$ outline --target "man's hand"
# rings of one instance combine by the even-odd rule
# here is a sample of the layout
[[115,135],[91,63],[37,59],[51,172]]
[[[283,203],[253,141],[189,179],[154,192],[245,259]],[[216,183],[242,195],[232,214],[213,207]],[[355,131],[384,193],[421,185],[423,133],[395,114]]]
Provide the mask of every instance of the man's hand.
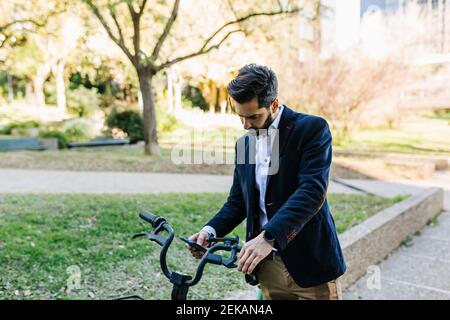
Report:
[[[207,248],[209,244],[208,240],[209,236],[208,232],[204,231],[201,231],[189,237],[189,240],[195,241],[200,245],[205,248]],[[187,244],[187,248],[191,251],[191,253],[196,259],[200,259],[204,254],[205,253],[196,250],[191,246]]]
[[273,246],[266,241],[263,237],[263,231],[255,238],[245,244],[242,248],[239,254],[240,262],[239,260],[238,270],[244,273],[251,274],[260,261],[261,261],[273,250]]

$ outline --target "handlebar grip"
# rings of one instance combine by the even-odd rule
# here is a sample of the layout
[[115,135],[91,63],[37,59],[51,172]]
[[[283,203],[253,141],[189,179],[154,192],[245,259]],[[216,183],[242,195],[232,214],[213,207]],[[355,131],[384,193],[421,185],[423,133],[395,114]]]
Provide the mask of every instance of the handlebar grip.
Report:
[[163,218],[162,218],[151,213],[145,211],[141,211],[139,215],[141,219],[142,219],[147,222],[155,226],[155,224]]

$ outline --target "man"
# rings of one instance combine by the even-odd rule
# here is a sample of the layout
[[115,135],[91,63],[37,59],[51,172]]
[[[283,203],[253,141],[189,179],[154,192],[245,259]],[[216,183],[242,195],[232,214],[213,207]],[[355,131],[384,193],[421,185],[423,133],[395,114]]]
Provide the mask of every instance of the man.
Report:
[[[189,238],[206,248],[209,244],[207,239],[211,236],[223,237],[246,219],[246,242],[239,255],[238,271],[248,274],[253,273],[257,275],[264,299],[341,299],[341,290],[338,278],[345,272],[346,268],[331,212],[326,197],[332,154],[332,137],[327,123],[323,118],[295,112],[286,106],[279,103],[277,96],[277,79],[275,73],[265,66],[251,64],[243,67],[236,78],[230,82],[227,88],[233,108],[240,117],[244,127],[249,132],[238,140],[236,146],[236,161],[233,182],[227,201],[215,216],[197,233]],[[188,246],[194,257],[200,258],[203,254]]]

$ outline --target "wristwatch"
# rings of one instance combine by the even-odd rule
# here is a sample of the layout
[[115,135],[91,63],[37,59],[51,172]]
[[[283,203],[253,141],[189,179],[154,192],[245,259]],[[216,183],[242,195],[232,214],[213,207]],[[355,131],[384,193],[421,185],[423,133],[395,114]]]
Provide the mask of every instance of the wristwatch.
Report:
[[273,247],[275,247],[275,239],[266,229],[263,234],[263,239],[267,242]]

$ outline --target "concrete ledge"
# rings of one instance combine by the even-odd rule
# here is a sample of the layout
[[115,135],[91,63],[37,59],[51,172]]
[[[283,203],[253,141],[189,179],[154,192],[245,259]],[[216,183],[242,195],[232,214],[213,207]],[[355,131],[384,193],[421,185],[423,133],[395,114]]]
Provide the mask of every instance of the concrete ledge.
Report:
[[434,162],[428,161],[422,162],[424,161],[410,160],[412,161],[402,160],[385,160],[385,166],[394,172],[398,172],[398,174],[408,179],[431,179],[435,171],[436,165]]
[[[371,158],[363,157],[344,157],[335,157],[333,162],[335,165],[332,169],[331,174],[343,174],[342,178],[359,179],[358,175],[349,176],[345,175],[346,171],[358,172],[365,179],[387,180],[406,179],[420,180],[432,178],[436,167],[435,163],[431,161],[422,161],[402,159],[403,160],[375,157]],[[335,170],[344,168],[348,170]]]
[[441,156],[425,155],[406,154],[396,153],[387,153],[371,151],[358,151],[354,150],[350,151],[340,150],[334,150],[333,153],[335,156],[350,157],[359,157],[372,159],[376,158],[381,159],[390,160],[395,162],[404,161],[410,163],[419,163],[430,162],[435,165],[435,170],[448,170],[450,167],[450,157]]
[[368,267],[376,264],[385,258],[388,254],[401,245],[407,236],[411,235],[420,230],[425,226],[428,220],[439,215],[443,208],[443,189],[439,188],[430,188],[384,210],[369,218],[359,225],[347,231],[339,236],[348,269],[346,273],[342,276],[342,283],[343,289],[348,287],[361,277],[366,274]]

